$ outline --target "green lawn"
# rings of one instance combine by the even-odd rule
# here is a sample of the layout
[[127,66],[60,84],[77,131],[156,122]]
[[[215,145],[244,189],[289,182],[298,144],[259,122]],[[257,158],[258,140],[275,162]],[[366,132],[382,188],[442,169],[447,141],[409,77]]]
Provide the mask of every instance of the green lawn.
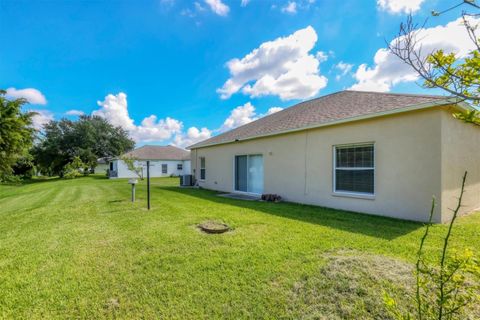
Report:
[[[108,180],[102,177],[89,177],[72,180],[51,180],[34,182],[19,186],[0,186],[0,317],[5,318],[45,319],[50,318],[136,318],[176,318],[180,319],[219,318],[358,318],[386,318],[382,301],[383,291],[398,290],[400,303],[404,303],[405,295],[411,288],[411,267],[423,229],[421,224],[295,204],[253,202],[220,198],[212,191],[177,188],[178,179],[154,179],[152,185],[152,211],[146,211],[145,182],[139,184],[136,204],[129,203],[130,187],[125,180]],[[460,218],[453,235],[454,247],[471,247],[476,253],[480,247],[480,213]],[[234,227],[234,231],[221,235],[209,235],[199,232],[195,225],[207,219],[221,220]],[[433,226],[432,237],[426,246],[429,257],[435,257],[446,226]]]

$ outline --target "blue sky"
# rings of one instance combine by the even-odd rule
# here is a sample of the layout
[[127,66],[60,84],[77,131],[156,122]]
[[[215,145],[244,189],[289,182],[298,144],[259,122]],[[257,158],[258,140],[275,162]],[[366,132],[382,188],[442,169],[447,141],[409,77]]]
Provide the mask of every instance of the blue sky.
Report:
[[[352,87],[356,89],[399,92],[426,92],[417,85],[414,76],[384,52],[385,42],[394,38],[400,22],[405,20],[406,12],[412,11],[419,22],[430,16],[430,10],[441,10],[456,4],[461,0],[374,0],[328,1],[207,0],[189,1],[173,0],[111,1],[38,1],[4,0],[0,2],[0,37],[2,45],[0,52],[0,88],[9,89],[10,97],[25,96],[32,102],[29,108],[40,111],[37,123],[53,118],[74,117],[79,111],[89,114],[93,112],[129,130],[139,145],[173,143],[184,146],[304,100]],[[454,24],[460,13],[461,8],[438,17],[429,17],[427,46],[443,46],[461,54],[468,48],[460,26]]]

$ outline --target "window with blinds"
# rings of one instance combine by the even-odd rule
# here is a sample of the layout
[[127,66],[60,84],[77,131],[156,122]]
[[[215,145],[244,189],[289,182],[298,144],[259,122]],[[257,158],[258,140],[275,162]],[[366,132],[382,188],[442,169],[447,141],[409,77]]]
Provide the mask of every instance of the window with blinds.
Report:
[[341,192],[367,194],[373,195],[375,190],[374,185],[375,161],[373,144],[359,144],[357,145],[335,146],[334,151],[334,192]]

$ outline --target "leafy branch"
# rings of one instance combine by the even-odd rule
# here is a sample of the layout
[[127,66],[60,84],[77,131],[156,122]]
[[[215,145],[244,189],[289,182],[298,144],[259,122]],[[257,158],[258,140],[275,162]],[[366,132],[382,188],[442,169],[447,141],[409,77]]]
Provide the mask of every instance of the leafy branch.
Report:
[[[480,105],[480,40],[477,36],[477,31],[478,25],[473,23],[468,14],[462,13],[462,22],[471,41],[475,49],[470,52],[465,57],[461,57],[452,52],[448,53],[441,49],[431,50],[430,52],[426,52],[422,44],[425,34],[425,25],[427,20],[421,25],[413,21],[412,15],[408,16],[406,21],[400,24],[399,32],[394,40],[387,45],[390,52],[412,68],[415,72],[423,81],[422,86],[426,88],[438,88],[443,90],[455,98],[457,103],[466,101],[476,106]],[[475,110],[453,114],[455,118],[478,125],[480,125],[480,111]]]
[[128,169],[133,172],[142,180],[144,179],[143,174],[143,167],[141,166],[135,166],[135,163],[138,162],[138,159],[133,157],[125,156],[121,156],[120,159],[121,160],[126,164]]

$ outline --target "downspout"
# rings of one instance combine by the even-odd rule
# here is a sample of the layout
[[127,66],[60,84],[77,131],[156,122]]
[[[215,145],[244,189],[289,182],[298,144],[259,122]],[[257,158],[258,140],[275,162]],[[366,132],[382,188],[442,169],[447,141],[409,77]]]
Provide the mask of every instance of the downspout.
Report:
[[198,153],[197,154],[197,149],[192,150],[194,151],[194,165],[193,172],[194,182],[193,182],[195,186],[197,183],[197,159],[198,161],[197,157]]
[[307,179],[308,175],[307,168],[307,159],[308,141],[308,134],[309,132],[308,129],[305,133],[305,137],[304,152],[304,195],[306,195],[308,194],[307,185]]

